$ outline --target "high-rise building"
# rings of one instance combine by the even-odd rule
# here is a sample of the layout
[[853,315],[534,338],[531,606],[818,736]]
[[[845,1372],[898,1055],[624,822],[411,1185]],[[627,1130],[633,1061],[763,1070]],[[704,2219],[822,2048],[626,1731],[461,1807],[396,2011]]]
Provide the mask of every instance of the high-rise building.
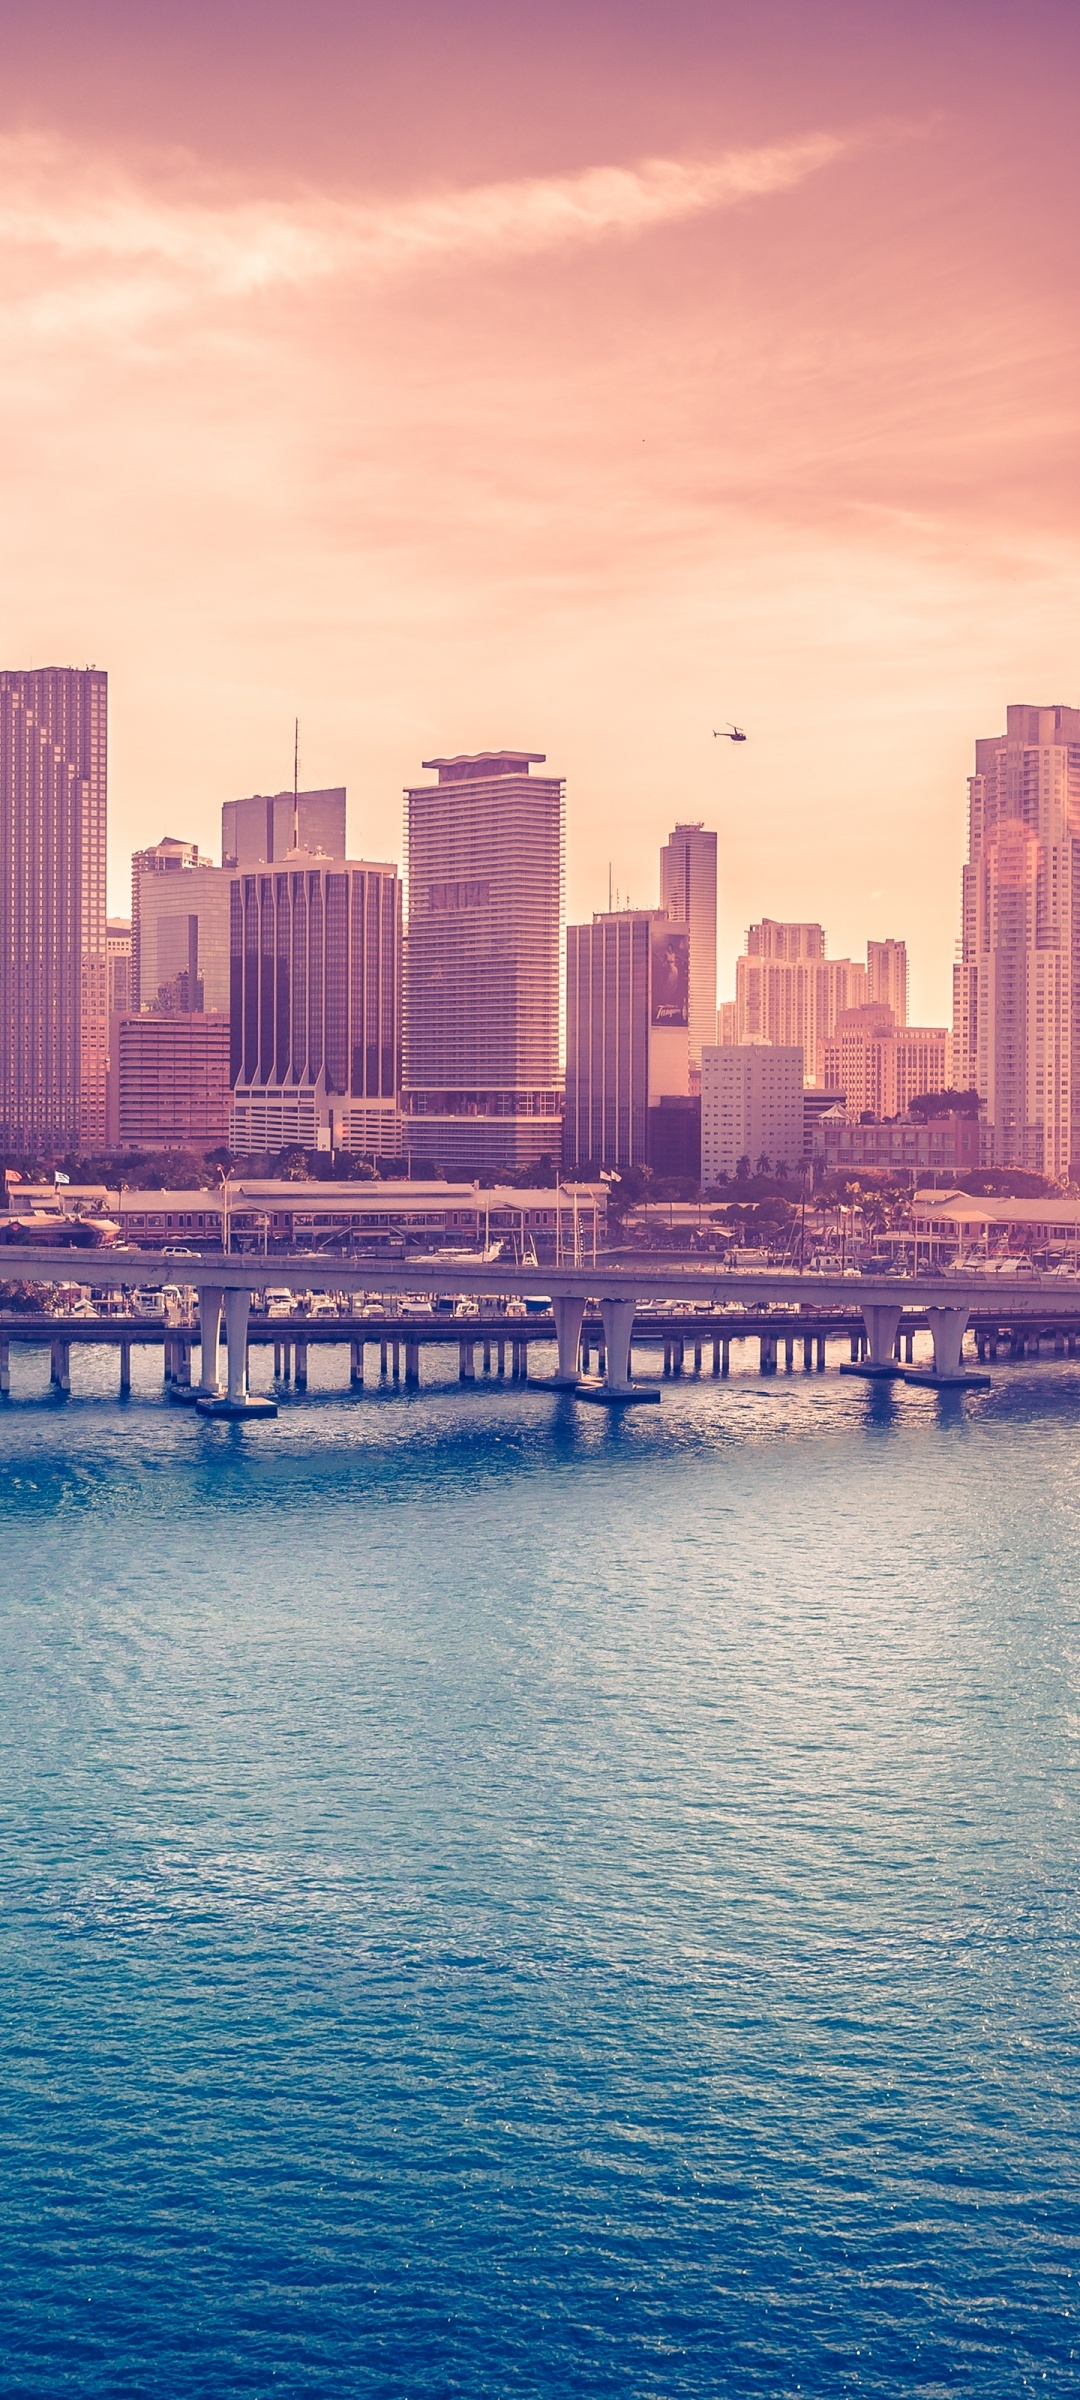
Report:
[[51,669],[0,672],[0,1147],[17,1155],[70,1147],[103,1148],[106,1133],[107,983],[106,914],[107,677],[98,669]]
[[111,1032],[109,1141],[114,1147],[207,1149],[228,1141],[230,1096],[230,1021],[227,1013],[145,1013],[124,1015],[114,1020]]
[[844,1093],[845,1115],[854,1121],[866,1114],[879,1121],[906,1115],[912,1100],[948,1088],[949,1037],[945,1028],[898,1026],[890,1007],[879,1001],[839,1012],[834,1032],[823,1043],[823,1070],[826,1087]]
[[166,837],[155,846],[135,853],[132,859],[132,1008],[187,1013],[230,1010],[230,872],[214,866],[195,844]]
[[715,1041],[717,1005],[717,833],[697,823],[677,823],[661,853],[660,900],[668,915],[689,927],[689,1039],[691,1072],[699,1073],[703,1048]]
[[660,911],[625,910],[596,915],[590,923],[568,927],[566,1003],[567,1055],[563,1162],[571,1171],[587,1164],[610,1168],[654,1163],[650,1152],[658,1147],[670,1156],[671,1121],[655,1122],[664,1103],[689,1101],[689,929]]
[[346,788],[332,787],[326,789],[251,796],[222,804],[222,862],[225,869],[248,870],[282,862],[293,850],[341,861],[346,853]]
[[803,1053],[797,1045],[756,1044],[707,1047],[703,1056],[701,1108],[701,1181],[708,1185],[735,1174],[743,1161],[748,1162],[751,1172],[782,1169],[795,1176],[801,1169],[804,1151]]
[[562,1100],[559,985],[563,879],[563,779],[529,773],[544,755],[503,751],[423,762],[438,781],[406,791],[409,911],[405,956],[404,1032],[406,1135],[409,1151],[455,1173],[519,1168],[560,1153]]
[[736,965],[735,1040],[740,1046],[757,1042],[803,1048],[807,1079],[819,1084],[823,1075],[823,1045],[833,1033],[840,1013],[878,1001],[890,1008],[898,1025],[907,1022],[907,964],[905,943],[894,940],[867,944],[867,965],[849,958],[828,958],[823,927],[808,923],[788,924],[766,919],[748,929],[746,951]]
[[109,1019],[129,1011],[132,1006],[132,929],[130,920],[109,918],[106,925],[107,982],[107,1009]]
[[908,968],[906,943],[890,938],[879,942],[867,941],[867,984],[869,1001],[882,1003],[891,1009],[897,1027],[906,1026],[908,1017]]
[[293,853],[282,866],[231,878],[232,1081],[231,1146],[240,1153],[272,1151],[288,1145],[390,1157],[401,1154],[399,1002],[401,958],[401,886],[394,865],[307,858]]
[[954,972],[954,1013],[951,1079],[956,1088],[977,1090],[984,1101],[987,1163],[1063,1176],[1080,1164],[1080,710],[1068,707],[1008,706],[1006,733],[976,742],[976,771],[969,784],[969,850],[963,877],[961,957]]

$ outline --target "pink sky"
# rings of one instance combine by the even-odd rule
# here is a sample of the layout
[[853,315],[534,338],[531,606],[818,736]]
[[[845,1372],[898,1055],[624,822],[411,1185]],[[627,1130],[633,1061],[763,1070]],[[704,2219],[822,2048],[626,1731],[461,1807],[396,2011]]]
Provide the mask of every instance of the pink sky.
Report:
[[[722,996],[747,922],[760,914],[823,919],[837,954],[888,933],[910,940],[915,1013],[945,1021],[972,742],[1003,725],[1007,700],[1076,701],[1076,91],[1080,16],[1062,0],[823,3],[391,0],[380,6],[272,0],[0,0],[2,662],[95,662],[111,672],[111,905],[124,907],[129,849],[167,831],[216,845],[222,799],[288,781],[296,712],[306,782],[347,782],[354,851],[399,856],[402,786],[430,753],[515,744],[544,751],[568,780],[568,908],[577,916],[605,903],[609,858],[621,893],[655,901],[658,847],[676,816],[700,816],[720,830]],[[747,725],[744,748],[711,739],[728,717]]]

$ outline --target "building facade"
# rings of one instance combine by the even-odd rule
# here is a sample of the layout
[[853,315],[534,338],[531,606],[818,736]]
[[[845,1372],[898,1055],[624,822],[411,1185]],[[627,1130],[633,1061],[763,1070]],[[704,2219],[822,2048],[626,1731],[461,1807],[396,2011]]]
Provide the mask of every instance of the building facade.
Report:
[[947,1028],[896,1025],[891,1008],[878,1001],[839,1014],[834,1032],[823,1044],[823,1070],[826,1087],[844,1092],[847,1117],[854,1120],[865,1114],[881,1119],[907,1115],[912,1100],[947,1090],[950,1046]]
[[529,772],[544,762],[542,754],[506,751],[423,762],[438,781],[406,790],[409,914],[405,952],[404,1027],[405,1140],[409,1151],[454,1173],[519,1169],[560,1152],[563,1091],[560,1067],[560,940],[563,900],[564,780]]
[[20,1156],[44,1150],[101,1149],[105,1143],[108,980],[106,929],[107,677],[97,669],[51,669],[0,672],[0,1148]]
[[203,1151],[228,1142],[230,1101],[230,1018],[223,1012],[148,1012],[118,1016],[111,1025],[109,1146],[127,1149],[182,1148]]
[[[567,1037],[566,1096],[563,1159],[568,1170],[590,1164],[606,1168],[651,1164],[651,1121],[665,1101],[690,1099],[689,1002],[690,929],[661,911],[625,910],[596,915],[590,924],[567,927],[566,1033]],[[664,1145],[673,1137],[671,1116],[654,1134]]]
[[706,1048],[703,1058],[701,1104],[701,1180],[705,1186],[736,1174],[741,1161],[748,1160],[752,1171],[757,1171],[759,1160],[767,1160],[769,1169],[783,1168],[792,1175],[801,1169],[804,1148],[803,1053],[797,1045],[752,1044]]
[[698,822],[676,825],[660,855],[660,901],[669,917],[689,927],[689,1047],[692,1075],[699,1075],[703,1048],[715,1042],[717,1010],[717,834]]
[[740,1045],[756,1042],[803,1048],[808,1081],[828,1080],[824,1063],[824,1043],[833,1035],[840,1013],[876,1002],[891,1007],[896,1023],[907,1023],[907,945],[895,940],[867,944],[867,964],[847,958],[831,959],[826,954],[826,937],[820,924],[795,924],[765,919],[748,929],[746,951],[737,962],[734,1040]]
[[950,1113],[925,1119],[900,1117],[889,1123],[850,1122],[841,1107],[821,1117],[815,1129],[815,1156],[826,1173],[858,1173],[868,1171],[902,1179],[927,1172],[952,1175],[979,1169],[981,1161],[981,1128],[977,1117]]
[[230,874],[200,854],[197,845],[169,838],[132,856],[132,1007],[162,1013],[228,1012],[230,1004]]
[[133,1005],[132,988],[132,929],[130,920],[109,918],[106,926],[107,985],[107,1010],[110,1021],[114,1016],[129,1012]]
[[976,1089],[985,1103],[987,1163],[1064,1177],[1080,1159],[1080,709],[1009,706],[1006,733],[976,742],[976,771],[969,784],[969,857],[963,871],[961,956],[955,971],[951,1081],[958,1089]]
[[232,1149],[244,1154],[277,1150],[286,1145],[390,1157],[401,1154],[400,1081],[401,885],[395,866],[293,857],[281,868],[231,878]]
[[318,790],[251,796],[222,804],[222,864],[227,870],[249,870],[281,862],[294,850],[339,861],[346,857],[346,788],[330,787]]

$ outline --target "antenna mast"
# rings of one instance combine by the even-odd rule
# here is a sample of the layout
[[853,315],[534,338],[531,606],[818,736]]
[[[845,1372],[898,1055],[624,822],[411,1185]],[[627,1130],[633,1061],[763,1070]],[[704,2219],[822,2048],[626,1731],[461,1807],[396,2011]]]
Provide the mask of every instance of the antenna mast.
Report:
[[298,774],[298,753],[299,723],[297,715],[294,721],[294,779],[293,798],[294,802],[293,819],[293,849],[299,851]]

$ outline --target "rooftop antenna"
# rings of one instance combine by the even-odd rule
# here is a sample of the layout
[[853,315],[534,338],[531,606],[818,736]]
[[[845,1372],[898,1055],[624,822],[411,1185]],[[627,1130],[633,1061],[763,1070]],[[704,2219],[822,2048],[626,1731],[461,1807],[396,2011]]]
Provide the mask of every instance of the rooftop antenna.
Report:
[[298,753],[299,723],[297,715],[294,721],[294,749],[293,826],[293,850],[299,851],[298,773]]
[[608,914],[612,913],[613,907],[612,868],[612,864],[609,860],[609,877],[608,900]]

